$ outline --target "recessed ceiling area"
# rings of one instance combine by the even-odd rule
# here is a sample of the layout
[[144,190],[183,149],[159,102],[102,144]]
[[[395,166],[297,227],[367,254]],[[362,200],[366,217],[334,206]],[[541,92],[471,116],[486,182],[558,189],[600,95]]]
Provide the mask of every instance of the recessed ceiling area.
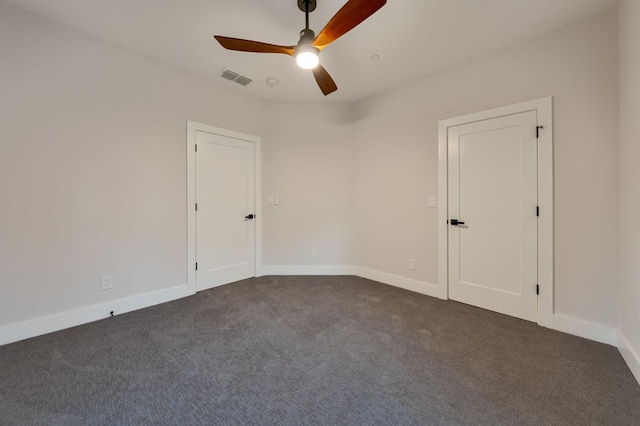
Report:
[[[269,55],[226,51],[213,38],[214,34],[286,45],[296,44],[304,24],[304,14],[298,9],[297,0],[4,0],[4,1],[59,23],[161,61],[214,82],[265,100],[343,102],[356,101],[426,76],[616,7],[618,0],[389,0],[382,9],[322,52],[321,61],[337,83],[338,91],[326,97],[320,92],[310,71],[300,69],[293,58],[285,55]],[[346,0],[317,0],[317,9],[310,15],[310,26],[317,34],[337,11],[345,4]],[[228,68],[254,81],[246,87],[219,78],[222,68]],[[277,86],[269,87],[266,83],[270,78],[279,80]],[[370,60],[375,55],[381,58],[377,61]]]

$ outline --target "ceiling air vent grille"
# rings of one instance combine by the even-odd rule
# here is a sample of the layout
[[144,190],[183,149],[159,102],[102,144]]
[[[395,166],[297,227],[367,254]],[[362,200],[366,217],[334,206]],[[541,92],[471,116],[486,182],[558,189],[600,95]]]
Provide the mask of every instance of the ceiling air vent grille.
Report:
[[235,81],[235,82],[244,86],[247,86],[250,82],[251,84],[252,80],[244,76],[239,76]]
[[221,77],[230,81],[232,81],[241,85],[246,86],[252,82],[252,79],[249,78],[227,69],[223,69],[219,75]]

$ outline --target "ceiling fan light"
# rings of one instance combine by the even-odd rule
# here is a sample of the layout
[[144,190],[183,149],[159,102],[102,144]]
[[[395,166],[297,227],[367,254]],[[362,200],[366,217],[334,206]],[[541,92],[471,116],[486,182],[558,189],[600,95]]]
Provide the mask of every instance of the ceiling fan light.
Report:
[[295,55],[297,64],[300,68],[307,69],[312,69],[316,68],[319,64],[319,50],[313,46],[309,44],[304,44],[300,43],[296,48]]
[[304,69],[312,69],[316,68],[319,64],[319,57],[316,53],[312,52],[302,52],[296,56],[296,59],[298,66]]

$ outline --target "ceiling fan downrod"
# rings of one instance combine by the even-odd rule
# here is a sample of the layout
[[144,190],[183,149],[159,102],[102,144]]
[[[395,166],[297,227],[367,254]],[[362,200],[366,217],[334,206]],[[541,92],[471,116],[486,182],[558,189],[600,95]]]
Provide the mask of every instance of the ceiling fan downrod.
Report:
[[305,3],[305,29],[309,30],[309,6],[310,0],[306,0]]
[[309,24],[309,14],[316,9],[316,0],[298,0],[298,5],[299,9],[305,13],[305,28],[300,32],[300,36],[299,44],[305,43],[310,45],[315,39],[315,33],[310,29]]

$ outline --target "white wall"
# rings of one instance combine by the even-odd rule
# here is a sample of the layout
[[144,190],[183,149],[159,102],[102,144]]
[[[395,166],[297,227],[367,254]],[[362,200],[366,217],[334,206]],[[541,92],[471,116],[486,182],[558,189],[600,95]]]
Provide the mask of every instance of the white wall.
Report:
[[[353,138],[350,104],[270,103],[268,109],[266,134],[263,147],[263,264],[275,266],[292,265],[351,265],[353,261],[352,246],[352,224]],[[279,206],[267,206],[268,195],[279,197]],[[318,249],[319,258],[311,259],[312,248]]]
[[[618,288],[617,284],[618,204],[618,95],[617,14],[613,11],[585,21],[363,101],[356,105],[355,143],[356,265],[433,284],[438,284],[437,247],[437,209],[428,209],[428,196],[437,194],[437,126],[439,120],[547,96],[554,96],[555,155],[555,313],[611,327],[617,324]],[[408,258],[417,259],[417,271],[408,271]]]
[[[180,285],[186,283],[186,120],[193,120],[262,137],[265,126],[265,104],[219,85],[196,78],[155,61],[121,49],[0,3],[0,249],[0,327],[10,324]],[[99,291],[99,276],[113,275],[114,289],[106,292]]]
[[620,320],[621,346],[626,347],[621,351],[640,382],[640,329],[637,323],[640,319],[640,3],[636,0],[623,0],[619,8],[620,30],[619,34],[620,50]]

